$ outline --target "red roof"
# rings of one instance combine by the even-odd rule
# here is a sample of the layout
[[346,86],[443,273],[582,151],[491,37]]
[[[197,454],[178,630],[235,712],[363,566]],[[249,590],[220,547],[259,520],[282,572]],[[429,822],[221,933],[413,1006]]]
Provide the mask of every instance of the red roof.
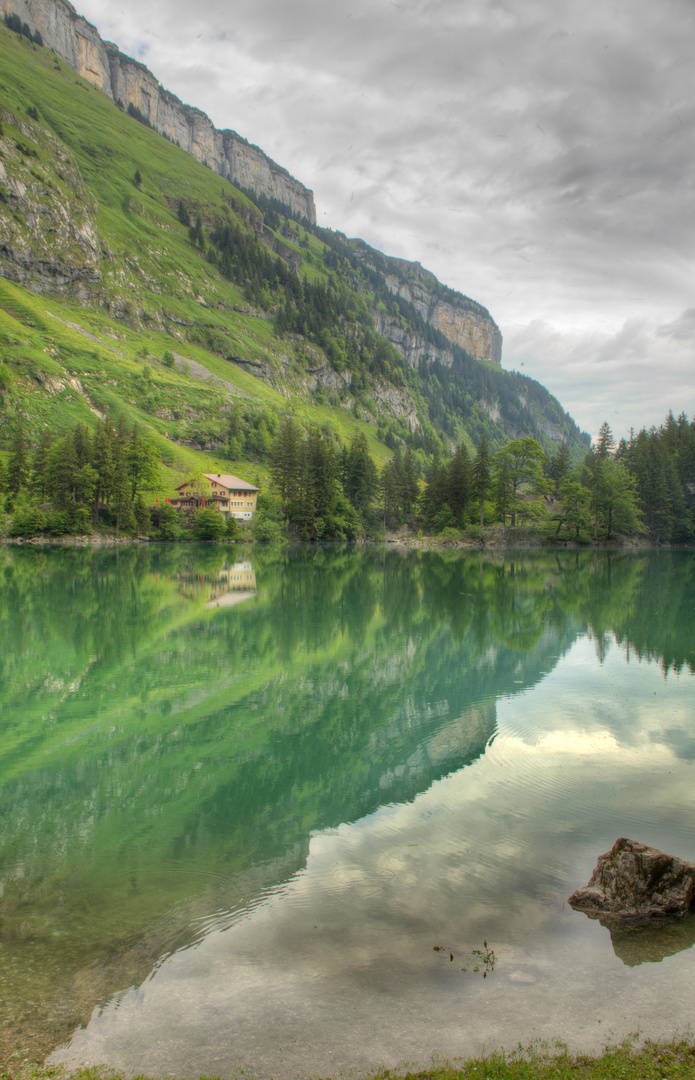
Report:
[[[229,489],[251,492],[258,492],[258,488],[231,474],[207,474],[201,474],[210,481]],[[175,490],[179,491],[183,488],[192,486],[193,481],[187,481],[176,488]]]

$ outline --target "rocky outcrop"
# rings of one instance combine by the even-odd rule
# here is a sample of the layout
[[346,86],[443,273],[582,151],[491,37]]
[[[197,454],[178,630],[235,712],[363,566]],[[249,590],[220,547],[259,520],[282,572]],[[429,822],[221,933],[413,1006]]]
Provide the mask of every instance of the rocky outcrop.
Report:
[[[100,253],[96,223],[97,203],[85,189],[78,166],[65,146],[37,122],[15,116],[8,109],[0,109],[5,134],[0,139],[0,275],[36,291],[53,290],[66,291],[81,295],[87,287],[100,281]],[[10,127],[19,132],[20,138],[11,137],[7,131]]]
[[[379,274],[391,294],[406,301],[423,321],[453,344],[457,345],[478,360],[501,364],[502,346],[502,334],[486,308],[469,298],[442,285],[433,274],[426,270],[418,263],[383,256],[361,241],[353,242],[353,251],[366,267]],[[433,356],[439,351],[442,362],[451,364],[445,347],[432,345],[422,336],[420,355]],[[418,349],[405,341],[405,347],[414,356]]]
[[453,361],[453,354],[450,350],[439,348],[402,324],[397,318],[377,308],[371,312],[377,332],[392,344],[411,367],[417,367],[421,358],[428,362],[437,360],[449,367]]
[[600,856],[588,885],[575,891],[567,900],[572,907],[598,917],[641,919],[685,914],[691,908],[695,886],[695,865],[640,843],[620,837],[610,851]]
[[120,52],[116,45],[102,40],[96,28],[76,12],[69,0],[0,0],[0,14],[15,12],[34,31],[39,30],[45,44],[51,48],[84,78],[125,108],[131,104],[154,129],[228,180],[259,195],[274,199],[289,207],[294,215],[315,223],[316,216],[313,193],[256,147],[232,130],[218,131],[205,113],[184,103],[160,85],[156,78],[144,65]]

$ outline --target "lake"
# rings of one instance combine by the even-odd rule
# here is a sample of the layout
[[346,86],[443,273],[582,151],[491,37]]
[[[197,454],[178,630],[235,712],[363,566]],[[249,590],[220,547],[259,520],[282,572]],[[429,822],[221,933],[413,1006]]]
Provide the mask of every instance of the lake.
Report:
[[695,916],[650,932],[616,933],[568,907],[566,897],[590,876],[597,857],[623,835],[695,861],[695,553],[684,551],[429,552],[394,548],[143,545],[102,550],[9,548],[0,552],[0,1062],[50,1055],[52,1063],[104,1063],[132,1074],[280,1078],[367,1072],[560,1038],[574,1050],[593,1050],[638,1031],[644,1037],[686,1032],[695,992]]

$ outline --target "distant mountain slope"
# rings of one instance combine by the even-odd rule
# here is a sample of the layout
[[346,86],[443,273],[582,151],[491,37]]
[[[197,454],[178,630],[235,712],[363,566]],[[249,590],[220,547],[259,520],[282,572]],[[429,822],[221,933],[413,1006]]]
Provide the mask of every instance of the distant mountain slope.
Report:
[[[0,278],[0,419],[23,418],[34,433],[43,425],[58,431],[80,419],[91,425],[105,411],[151,430],[171,466],[189,472],[201,450],[216,454],[221,471],[243,474],[249,461],[265,462],[279,414],[292,412],[306,428],[315,424],[344,441],[364,430],[373,454],[384,459],[399,442],[412,446],[422,466],[426,455],[463,439],[474,444],[484,431],[494,448],[516,434],[533,434],[550,449],[561,438],[578,454],[583,444],[578,428],[544,387],[499,367],[500,334],[485,308],[445,288],[416,265],[388,259],[361,243],[302,222],[281,199],[237,188],[118,106],[50,51],[0,23]],[[6,447],[13,425],[3,422],[0,449]]]

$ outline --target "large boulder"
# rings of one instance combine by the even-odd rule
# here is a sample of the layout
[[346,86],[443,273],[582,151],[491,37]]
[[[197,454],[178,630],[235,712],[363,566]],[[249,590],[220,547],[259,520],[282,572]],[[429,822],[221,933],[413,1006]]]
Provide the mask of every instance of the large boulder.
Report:
[[600,856],[588,885],[575,891],[568,899],[569,904],[574,908],[595,916],[602,914],[630,919],[641,919],[685,914],[692,906],[695,888],[695,865],[646,845],[620,837],[610,851]]

